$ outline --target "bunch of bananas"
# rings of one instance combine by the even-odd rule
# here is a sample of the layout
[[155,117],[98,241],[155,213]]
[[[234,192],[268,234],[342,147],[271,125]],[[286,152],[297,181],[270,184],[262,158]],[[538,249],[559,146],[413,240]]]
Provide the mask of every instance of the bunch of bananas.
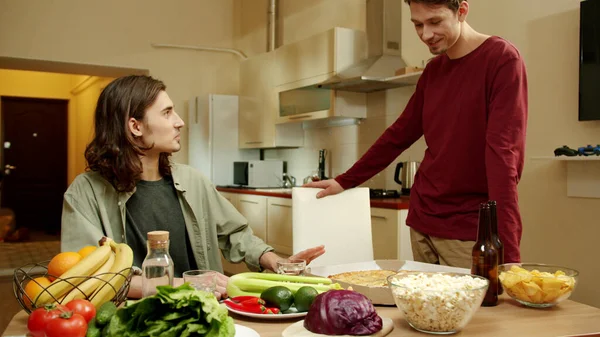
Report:
[[74,299],[86,298],[97,308],[113,298],[128,278],[133,262],[133,251],[126,243],[117,243],[111,239],[104,237],[100,242],[100,246],[82,259],[44,289],[34,301],[34,306],[39,307],[45,304],[56,302],[67,303]]

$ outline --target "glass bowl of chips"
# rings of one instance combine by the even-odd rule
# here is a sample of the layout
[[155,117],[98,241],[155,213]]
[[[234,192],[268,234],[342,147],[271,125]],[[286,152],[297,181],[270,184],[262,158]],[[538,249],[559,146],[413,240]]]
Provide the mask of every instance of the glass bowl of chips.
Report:
[[518,302],[526,306],[537,308],[542,308],[554,306],[570,297],[573,292],[578,281],[579,271],[565,267],[552,265],[533,263],[507,263],[499,266],[499,278],[503,288],[507,294]]

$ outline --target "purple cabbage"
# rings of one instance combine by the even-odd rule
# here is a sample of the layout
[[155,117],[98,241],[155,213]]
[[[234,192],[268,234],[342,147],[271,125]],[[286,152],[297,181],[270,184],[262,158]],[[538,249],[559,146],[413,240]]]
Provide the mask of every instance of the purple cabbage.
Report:
[[348,290],[330,290],[317,296],[311,306],[304,320],[304,327],[313,333],[331,335],[368,335],[376,333],[382,329],[382,319],[376,312],[374,307],[369,299],[363,295],[357,292]]

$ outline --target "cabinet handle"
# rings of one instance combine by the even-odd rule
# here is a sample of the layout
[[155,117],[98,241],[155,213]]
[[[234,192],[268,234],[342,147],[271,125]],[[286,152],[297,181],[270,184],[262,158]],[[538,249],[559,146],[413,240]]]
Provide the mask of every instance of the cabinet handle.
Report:
[[312,115],[301,115],[299,116],[293,116],[287,118],[291,120],[299,119],[303,119],[312,117]]
[[261,141],[254,141],[250,142],[245,142],[245,144],[260,144],[264,142]]
[[270,205],[275,206],[277,206],[290,208],[293,206],[281,204],[274,204],[276,203]]
[[244,200],[240,200],[240,202],[252,203],[253,204],[258,204],[258,202],[254,201]]
[[371,215],[371,218],[378,219],[388,220],[387,219],[387,218],[383,216],[381,216]]

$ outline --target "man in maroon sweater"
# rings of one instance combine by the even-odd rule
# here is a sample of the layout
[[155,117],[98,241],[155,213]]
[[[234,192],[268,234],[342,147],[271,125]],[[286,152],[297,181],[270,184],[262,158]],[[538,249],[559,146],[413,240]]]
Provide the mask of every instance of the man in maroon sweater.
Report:
[[405,0],[410,6],[412,20],[418,35],[436,57],[429,62],[418,82],[415,92],[401,115],[348,171],[334,179],[311,183],[305,186],[324,188],[316,197],[331,195],[361,184],[386,167],[423,135],[428,146],[411,190],[410,205],[407,223],[411,228],[411,243],[415,260],[471,268],[471,252],[477,233],[478,205],[489,200],[497,200],[499,233],[505,249],[504,262],[519,262],[522,226],[518,203],[517,187],[523,168],[527,113],[527,84],[525,66],[519,51],[510,43],[500,37],[484,35],[475,31],[465,22],[470,7],[466,0]]

